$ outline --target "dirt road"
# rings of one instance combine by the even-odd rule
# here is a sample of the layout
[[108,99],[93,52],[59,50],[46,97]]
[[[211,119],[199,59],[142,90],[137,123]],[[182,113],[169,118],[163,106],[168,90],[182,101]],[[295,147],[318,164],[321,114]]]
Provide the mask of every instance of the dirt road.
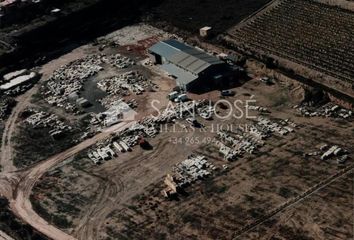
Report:
[[[9,200],[11,209],[17,216],[37,230],[52,239],[64,240],[69,239],[76,239],[71,236],[51,225],[34,212],[29,198],[33,187],[43,174],[44,174],[53,167],[86,148],[108,137],[111,133],[118,132],[131,126],[134,122],[127,122],[119,124],[106,129],[101,133],[92,138],[85,141],[65,151],[35,165],[26,169],[18,170],[13,164],[13,147],[11,141],[13,135],[16,130],[16,125],[19,114],[29,105],[32,95],[39,89],[37,85],[16,99],[18,103],[13,110],[6,123],[2,137],[2,141],[0,157],[0,164],[2,168],[2,172],[0,172],[0,196],[4,196]],[[65,64],[71,61],[79,58],[84,55],[85,49],[78,49],[66,55],[62,58],[58,60],[54,60],[43,66],[40,72],[43,78],[39,81],[45,81],[52,73],[56,69],[61,65]]]
[[[99,239],[99,234],[100,230],[108,216],[113,210],[118,209],[123,203],[156,179],[162,177],[162,173],[157,171],[149,171],[148,175],[143,167],[136,166],[140,162],[145,161],[150,163],[155,159],[156,155],[160,154],[164,148],[157,146],[157,150],[146,156],[141,156],[135,159],[135,161],[124,161],[116,167],[95,172],[95,174],[102,176],[106,176],[106,180],[101,182],[102,186],[99,193],[98,193],[94,202],[87,211],[85,211],[81,217],[80,225],[75,230],[75,235],[78,239],[91,240]],[[129,169],[135,169],[135,173],[130,173],[136,175],[136,179],[139,177],[142,181],[131,183],[127,183],[125,178],[117,173],[124,172]],[[137,187],[140,187],[139,191],[137,191]],[[145,179],[141,179],[143,175]]]
[[16,168],[13,164],[12,158],[13,154],[13,148],[11,142],[11,140],[16,128],[16,124],[19,114],[25,109],[29,102],[34,92],[37,91],[37,87],[34,87],[28,91],[24,94],[16,98],[17,104],[14,108],[5,125],[5,127],[2,138],[0,165],[2,166],[2,171],[6,173],[7,172],[11,172],[16,170]]
[[15,240],[9,236],[5,233],[0,230],[0,240]]
[[[36,165],[32,168],[28,170],[11,174],[7,173],[8,174],[3,173],[0,177],[1,186],[0,189],[0,194],[6,196],[10,202],[10,207],[13,212],[24,221],[43,234],[52,239],[63,240],[76,239],[71,236],[51,225],[34,212],[29,198],[33,187],[43,174],[60,163],[101,140],[105,139],[110,135],[111,131],[107,132],[103,132],[90,139],[86,140],[79,144]],[[113,131],[121,131],[131,126],[135,122],[130,122],[128,123],[122,123],[115,126]]]
[[[80,220],[79,224],[74,231],[74,235],[77,239],[90,240],[101,239],[105,237],[104,233],[106,230],[107,222],[110,222],[110,214],[121,211],[131,200],[137,194],[145,192],[147,187],[161,179],[179,160],[179,158],[171,158],[171,153],[180,152],[180,148],[185,148],[178,145],[171,145],[167,140],[163,141],[155,139],[150,142],[154,145],[154,150],[141,152],[138,148],[128,155],[120,155],[112,164],[100,169],[93,169],[93,175],[104,176],[110,181],[104,180],[102,187],[98,187],[99,193],[95,196],[95,200],[91,203],[89,208],[84,210],[82,214],[79,218]],[[186,152],[191,152],[197,148],[197,145],[191,145]]]
[[112,209],[120,200],[120,193],[124,191],[124,185],[119,179],[115,179],[111,181],[102,181],[100,184],[100,188],[101,190],[98,194],[95,201],[85,213],[81,219],[80,224],[75,231],[78,239],[86,239],[84,240],[98,239],[99,229],[99,222],[105,220],[108,215],[112,210]]

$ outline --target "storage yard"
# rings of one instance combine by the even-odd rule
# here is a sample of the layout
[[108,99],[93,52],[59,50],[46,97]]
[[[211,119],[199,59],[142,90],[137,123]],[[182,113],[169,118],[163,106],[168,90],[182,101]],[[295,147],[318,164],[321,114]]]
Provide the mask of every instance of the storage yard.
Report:
[[[138,125],[131,126],[129,131],[119,133],[81,153],[64,165],[57,168],[46,174],[35,188],[32,198],[33,202],[43,201],[34,208],[51,223],[49,216],[65,217],[67,224],[61,226],[67,232],[82,240],[92,235],[94,239],[101,238],[122,238],[126,237],[139,238],[143,236],[149,238],[196,238],[202,236],[206,239],[213,239],[217,236],[228,239],[237,234],[248,234],[255,239],[262,234],[262,225],[244,233],[243,228],[306,191],[310,188],[352,164],[352,152],[344,163],[339,163],[339,156],[331,156],[322,161],[321,156],[335,144],[342,149],[341,157],[351,148],[353,127],[352,120],[318,116],[306,117],[299,114],[290,98],[280,106],[273,107],[276,100],[272,96],[275,92],[290,93],[282,87],[283,83],[276,81],[274,85],[266,87],[256,78],[236,89],[235,96],[226,98],[231,101],[236,99],[247,100],[250,94],[257,96],[257,105],[250,106],[250,116],[257,116],[250,121],[246,119],[238,120],[236,125],[233,118],[221,122],[214,116],[210,118],[197,117],[196,121],[204,127],[189,131],[194,122],[189,120],[188,106],[180,115],[178,104],[163,111],[159,119],[142,119]],[[311,238],[316,238],[317,234],[324,238],[335,230],[330,230],[318,233],[311,231],[299,233],[299,224],[283,222],[276,215],[269,225],[281,230],[278,234],[283,237],[289,234]],[[343,212],[331,217],[328,223],[318,223],[323,228],[329,228],[330,224],[345,218],[342,228],[349,237],[351,232],[349,223],[351,216]],[[235,124],[235,129],[210,132],[211,126]],[[317,212],[307,209],[302,214],[304,221],[312,221],[310,216],[316,216]],[[208,111],[208,103],[199,100],[197,105],[198,112]],[[152,146],[147,150],[140,145],[140,135]],[[167,128],[153,128],[153,121],[167,123]],[[216,91],[207,96],[214,101],[219,100],[219,95]],[[81,192],[77,197],[66,194],[62,196],[60,192]],[[76,204],[63,214],[61,206]],[[218,114],[224,114],[228,111],[218,106]],[[213,219],[213,226],[206,227],[206,221]],[[244,133],[242,129],[248,122],[250,129]],[[153,134],[147,135],[145,130],[149,125]],[[351,188],[342,196],[348,198],[352,192]],[[333,192],[339,195],[338,189],[326,188]],[[345,185],[345,176],[337,180]],[[55,185],[55,191],[47,192]],[[107,201],[112,201],[112,205],[107,206]],[[319,205],[312,203],[317,210]],[[166,197],[179,200],[167,200]],[[342,141],[343,136],[349,141]],[[294,216],[286,213],[285,217]],[[343,207],[338,206],[336,212]]]
[[[297,239],[305,240],[350,239],[354,237],[353,193],[354,159],[354,119],[352,95],[353,67],[352,37],[353,15],[350,2],[318,0],[274,0],[226,1],[218,5],[213,1],[156,1],[140,6],[140,0],[135,0],[120,9],[113,15],[122,15],[122,23],[111,23],[110,14],[116,11],[116,2],[102,2],[97,14],[111,6],[105,17],[97,16],[84,23],[81,28],[90,28],[93,21],[97,20],[97,26],[107,25],[108,33],[83,40],[78,38],[61,54],[62,49],[55,50],[58,55],[51,59],[39,52],[35,63],[23,63],[0,70],[0,238],[15,239],[91,240],[130,239]],[[66,22],[65,1],[57,6],[45,5],[53,18],[52,28],[63,16]],[[27,2],[9,1],[20,13]],[[77,20],[86,18],[94,8],[88,8]],[[0,21],[8,27],[4,31],[11,31],[15,23]],[[21,16],[13,20],[22,28]],[[64,46],[71,36],[64,40],[57,38]],[[40,45],[42,40],[33,45],[33,51]],[[16,62],[16,56],[10,56],[12,61]]]

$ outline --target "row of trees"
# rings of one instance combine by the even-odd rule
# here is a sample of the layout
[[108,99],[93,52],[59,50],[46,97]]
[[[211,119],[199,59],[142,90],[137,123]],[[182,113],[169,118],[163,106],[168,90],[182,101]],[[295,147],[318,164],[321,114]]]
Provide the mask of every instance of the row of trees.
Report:
[[351,14],[344,10],[330,7],[316,3],[302,0],[296,1],[290,1],[286,0],[279,5],[272,8],[254,19],[251,19],[247,24],[231,33],[235,40],[243,45],[252,47],[278,56],[283,57],[348,82],[352,82],[352,77],[354,74],[354,64],[352,60],[354,57],[354,48],[352,40],[354,37],[354,19]]

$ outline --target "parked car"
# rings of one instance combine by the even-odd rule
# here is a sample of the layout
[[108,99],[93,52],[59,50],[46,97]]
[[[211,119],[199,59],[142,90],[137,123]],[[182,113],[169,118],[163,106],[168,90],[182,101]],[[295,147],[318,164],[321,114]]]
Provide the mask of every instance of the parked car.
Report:
[[236,94],[235,91],[231,90],[222,90],[221,92],[221,96],[234,96]]
[[173,100],[176,102],[183,102],[188,100],[188,96],[186,94],[182,94],[180,95],[176,98]]

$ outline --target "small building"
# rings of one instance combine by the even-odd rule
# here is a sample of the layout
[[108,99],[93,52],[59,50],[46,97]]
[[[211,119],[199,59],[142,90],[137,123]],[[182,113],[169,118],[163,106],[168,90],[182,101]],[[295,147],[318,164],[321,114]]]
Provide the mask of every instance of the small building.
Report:
[[5,74],[3,77],[4,81],[7,82],[15,78],[26,74],[27,73],[27,69],[23,69],[19,70]]
[[232,77],[231,70],[228,64],[227,64],[216,57],[209,54],[203,51],[173,39],[162,41],[157,43],[148,49],[149,55],[153,63],[161,65],[161,69],[165,71],[170,76],[175,79],[178,86],[186,91],[197,92],[213,88],[217,86],[221,86],[223,81]]
[[38,74],[34,72],[32,72],[27,75],[24,75],[16,77],[12,79],[8,82],[0,86],[0,92],[4,92],[26,84],[30,84],[34,82],[37,78],[38,80]]
[[205,38],[210,36],[210,31],[211,33],[212,28],[208,26],[206,26],[200,29],[200,36]]
[[1,20],[0,24],[3,24],[3,21],[5,21],[5,19],[10,17],[11,18],[13,14],[17,9],[18,7],[21,3],[21,1],[15,0],[3,0],[5,1],[0,1],[0,12],[2,16],[1,16],[0,20]]
[[5,9],[8,8],[12,7],[18,3],[18,1],[16,0],[5,0],[0,2],[0,7]]
[[57,14],[61,12],[61,9],[57,8],[55,8],[51,10],[52,15],[53,14]]

